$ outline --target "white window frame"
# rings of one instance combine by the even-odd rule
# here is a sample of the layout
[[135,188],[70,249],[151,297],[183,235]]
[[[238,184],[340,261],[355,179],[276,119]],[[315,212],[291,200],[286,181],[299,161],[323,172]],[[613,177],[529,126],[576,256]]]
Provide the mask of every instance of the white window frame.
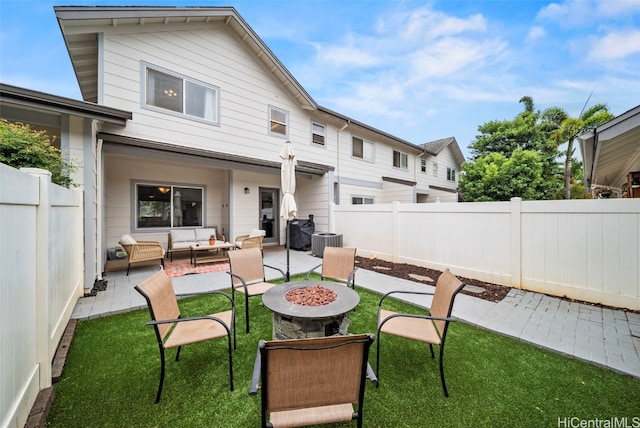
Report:
[[319,146],[326,146],[326,125],[322,123],[315,121],[311,121],[311,144]]
[[[154,65],[142,62],[141,71],[141,104],[142,108],[174,116],[205,123],[220,126],[220,88]],[[156,96],[155,92],[151,90],[150,71],[161,74],[180,81],[177,90],[169,89],[165,91],[165,95],[175,97],[181,94],[182,100],[179,107],[175,109],[167,108],[160,105],[156,105],[152,99]],[[196,88],[201,88],[207,92],[204,109],[207,111],[203,116],[191,114],[186,112],[189,108],[187,96],[189,92],[189,87]]]
[[456,180],[456,173],[455,169],[451,168],[447,168],[447,181],[455,182]]
[[[206,196],[206,190],[204,186],[198,185],[175,185],[167,183],[142,181],[132,183],[132,201],[131,208],[132,230],[139,231],[145,231],[161,229],[167,230],[171,228],[186,227],[203,227],[205,222],[206,208],[205,204]],[[146,226],[141,223],[142,214],[138,211],[142,202],[152,202],[157,199],[164,207],[158,206],[155,209],[163,212],[156,212],[162,216],[162,220],[161,224],[153,224]],[[185,209],[199,211],[199,222],[194,222],[185,224],[185,220],[182,216]],[[155,192],[155,198],[152,196],[144,201],[140,201],[140,187],[145,187],[147,191]],[[194,199],[188,199],[187,194],[191,192],[192,196],[200,192],[199,196]],[[176,204],[180,201],[181,205],[179,208]],[[178,194],[181,190],[186,195]]]
[[[353,135],[352,138],[352,158],[358,159],[373,163],[375,158],[375,144],[371,141],[359,136]],[[355,153],[354,146],[356,140],[362,143],[362,157]]]
[[433,177],[438,177],[439,173],[438,172],[438,163],[436,162],[432,162],[432,165]]
[[426,173],[427,171],[427,160],[423,158],[421,158],[420,161],[421,161],[420,168],[422,173]]
[[[269,135],[279,137],[288,137],[289,123],[289,112],[283,109],[269,105],[268,108],[268,122],[269,126],[268,131]],[[274,118],[274,112],[284,115],[284,120],[280,120],[279,118]],[[278,128],[282,128],[284,132],[280,132]]]
[[373,204],[376,202],[375,201],[374,197],[370,196],[362,196],[354,195],[351,197],[351,201],[352,205],[359,205],[363,204],[365,205],[369,204]]
[[408,170],[408,154],[397,150],[393,150],[393,167],[396,168],[404,170]]

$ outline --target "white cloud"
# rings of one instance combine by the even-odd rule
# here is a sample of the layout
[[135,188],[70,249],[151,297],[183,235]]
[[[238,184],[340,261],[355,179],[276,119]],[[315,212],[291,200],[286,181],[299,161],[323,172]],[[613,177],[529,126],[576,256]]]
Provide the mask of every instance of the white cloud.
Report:
[[634,0],[596,0],[597,6],[595,13],[599,16],[605,16],[612,17],[632,14],[640,11],[640,1]]
[[545,19],[558,22],[566,26],[577,26],[600,21],[604,18],[612,18],[628,16],[640,12],[640,1],[634,0],[569,0],[562,2],[552,3],[540,10],[538,14],[538,18]]
[[604,60],[616,60],[624,58],[634,54],[640,53],[640,30],[630,30],[610,33],[596,41],[593,45],[588,58],[597,61]]
[[312,43],[316,51],[316,61],[321,64],[334,68],[345,67],[354,67],[359,68],[375,66],[380,63],[380,59],[373,53],[369,49],[358,47],[351,45],[332,45],[321,43]]
[[425,47],[421,50],[417,51],[408,58],[412,75],[410,80],[420,80],[435,77],[450,77],[457,72],[467,74],[478,68],[485,66],[487,62],[494,62],[506,48],[506,44],[498,40],[491,40],[481,41],[459,38],[445,38]]
[[438,12],[425,8],[421,8],[410,13],[404,24],[405,28],[401,35],[403,39],[419,41],[461,34],[469,31],[476,32],[485,32],[488,27],[484,18],[481,14],[477,14],[465,19],[446,15],[442,12]]
[[546,32],[544,28],[540,26],[534,26],[532,27],[531,27],[528,33],[526,40],[528,42],[533,42],[544,37],[546,34]]

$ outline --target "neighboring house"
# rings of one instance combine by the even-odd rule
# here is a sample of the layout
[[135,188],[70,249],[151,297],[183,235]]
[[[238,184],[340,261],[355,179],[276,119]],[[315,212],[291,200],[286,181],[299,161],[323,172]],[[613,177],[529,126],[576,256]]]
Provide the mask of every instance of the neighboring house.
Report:
[[426,143],[421,146],[425,148],[426,155],[420,158],[420,172],[427,175],[429,184],[429,189],[426,193],[419,194],[417,202],[457,202],[459,197],[458,190],[459,174],[461,170],[461,166],[465,161],[464,156],[454,136],[442,139]]
[[635,180],[640,180],[640,105],[595,128],[595,129],[577,137],[584,162],[585,188],[591,190],[594,196],[619,197],[640,197],[640,187],[632,187],[633,177],[639,177]]
[[[88,289],[102,273],[107,248],[115,246],[123,234],[167,244],[168,230],[177,227],[217,226],[230,240],[257,227],[270,230],[264,245],[283,245],[285,224],[278,213],[281,201],[279,152],[286,141],[291,141],[298,162],[296,196],[299,219],[313,214],[317,231],[330,231],[330,204],[408,203],[455,199],[457,176],[463,158],[454,138],[444,144],[416,145],[318,105],[232,7],[63,7],[54,8],[84,101],[77,101],[3,85],[1,97],[3,118],[10,104],[18,110],[9,119],[51,128],[59,137],[63,152],[82,167],[73,178],[85,191],[85,262]],[[438,164],[437,177],[433,169],[434,161]]]

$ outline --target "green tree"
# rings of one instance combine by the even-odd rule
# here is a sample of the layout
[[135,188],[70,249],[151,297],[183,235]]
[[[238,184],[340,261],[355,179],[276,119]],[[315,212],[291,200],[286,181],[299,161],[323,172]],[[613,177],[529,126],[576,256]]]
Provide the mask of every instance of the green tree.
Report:
[[566,142],[567,146],[565,154],[564,177],[564,199],[571,199],[572,171],[572,161],[574,153],[574,141],[577,136],[609,121],[615,117],[609,112],[608,107],[604,104],[597,104],[585,110],[576,118],[569,117],[564,119],[557,130],[552,133],[552,139],[558,146]]
[[[481,170],[489,165],[500,166],[501,177],[515,176],[518,181],[512,185],[500,181],[500,189],[491,190],[487,187],[492,182],[497,185],[493,177],[469,174],[461,177],[460,186],[465,201],[480,200],[506,200],[516,196],[525,199],[551,199],[561,185],[562,174],[557,159],[559,153],[556,143],[549,137],[568,116],[560,107],[553,107],[542,111],[536,110],[532,97],[524,96],[518,101],[524,105],[524,110],[511,120],[491,121],[478,127],[479,134],[470,146],[472,157],[471,161],[463,166],[463,170],[474,171]],[[536,164],[527,169],[519,163],[520,159],[529,157],[533,160],[534,153]],[[473,180],[486,180],[480,187],[484,187],[485,197],[474,191],[477,185],[470,181]],[[527,184],[524,180],[529,180],[529,191],[525,190],[522,186]],[[519,157],[512,162],[506,162],[517,153]],[[519,168],[511,173],[503,168]],[[500,154],[502,159],[496,158],[493,154]],[[480,163],[478,169],[472,164]],[[514,192],[508,196],[504,191]],[[537,168],[538,163],[542,168]]]
[[70,187],[73,183],[70,175],[75,169],[71,162],[64,160],[59,149],[53,145],[53,140],[46,132],[33,130],[29,125],[18,123],[12,123],[0,118],[0,162],[16,168],[30,167],[46,169],[52,173],[52,182],[65,187]]
[[499,152],[490,153],[477,159],[473,162],[463,164],[460,185],[465,201],[507,201],[514,197],[520,197],[525,200],[531,200],[538,199],[546,190],[545,181],[542,174],[544,166],[541,154],[535,151],[518,148],[508,157]]

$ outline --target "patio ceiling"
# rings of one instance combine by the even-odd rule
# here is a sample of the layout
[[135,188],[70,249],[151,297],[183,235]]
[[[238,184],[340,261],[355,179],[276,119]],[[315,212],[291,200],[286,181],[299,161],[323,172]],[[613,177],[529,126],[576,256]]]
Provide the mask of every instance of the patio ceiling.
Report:
[[618,188],[627,181],[627,174],[632,171],[640,171],[640,105],[591,131],[578,137],[584,162],[585,180],[588,187],[597,185]]

